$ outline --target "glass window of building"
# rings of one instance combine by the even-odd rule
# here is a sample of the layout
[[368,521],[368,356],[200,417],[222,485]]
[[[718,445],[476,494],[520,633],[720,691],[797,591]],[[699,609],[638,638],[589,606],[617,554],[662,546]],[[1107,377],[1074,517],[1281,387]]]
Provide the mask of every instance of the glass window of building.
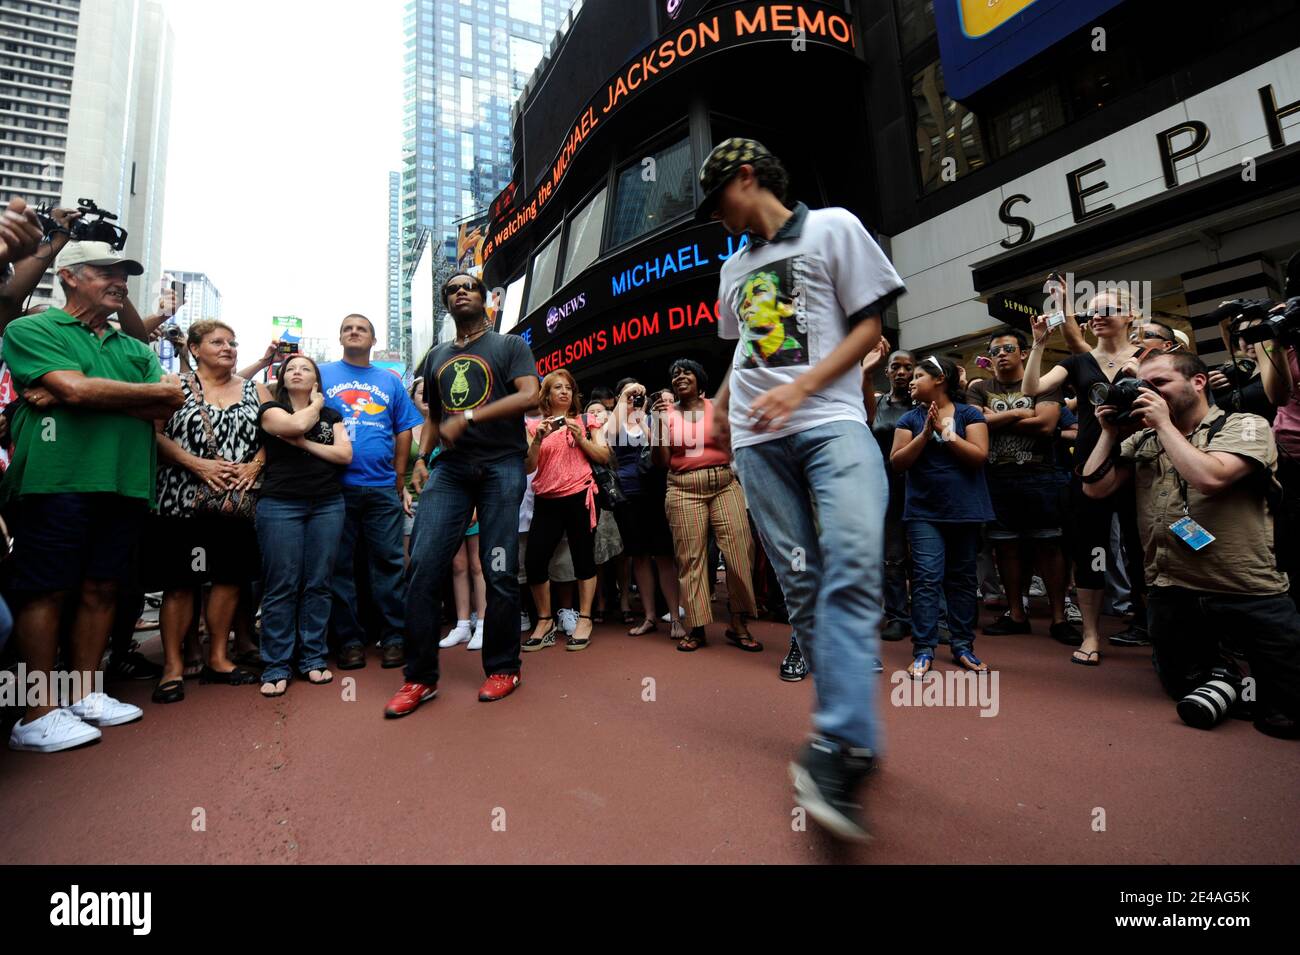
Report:
[[525,278],[522,276],[507,286],[505,294],[505,299],[501,309],[500,333],[505,333],[517,325],[522,313],[522,296],[525,282]]
[[570,219],[566,253],[566,260],[561,285],[565,284],[596,260],[599,254],[606,201],[606,189],[602,189]]
[[511,36],[509,40],[510,62],[511,69],[526,76],[531,74],[540,61],[543,53],[543,48],[541,44],[523,37]]
[[979,124],[974,114],[948,97],[945,91],[940,63],[936,61],[913,77],[912,96],[916,125],[916,138],[919,169],[923,191],[930,192],[984,165],[987,157]]
[[611,246],[618,246],[660,227],[694,210],[694,171],[691,166],[690,139],[684,138],[677,142],[629,165],[620,171],[617,177]]
[[988,129],[993,155],[998,156],[1006,155],[1064,125],[1065,118],[1059,87],[1054,84],[1036,87],[1033,93],[988,120]]
[[474,163],[475,153],[475,148],[473,136],[467,133],[461,138],[461,167],[467,169],[472,167]]
[[529,286],[526,313],[531,313],[550,297],[553,291],[558,255],[558,242],[559,232],[557,231],[539,250],[533,258],[531,279]]
[[462,21],[459,25],[459,35],[460,57],[469,57],[473,55],[474,49],[474,43],[473,28],[470,23]]
[[514,19],[535,24],[542,24],[542,0],[509,0],[508,7],[509,15]]
[[460,112],[466,116],[470,116],[474,114],[475,101],[474,82],[472,77],[466,76],[460,76]]

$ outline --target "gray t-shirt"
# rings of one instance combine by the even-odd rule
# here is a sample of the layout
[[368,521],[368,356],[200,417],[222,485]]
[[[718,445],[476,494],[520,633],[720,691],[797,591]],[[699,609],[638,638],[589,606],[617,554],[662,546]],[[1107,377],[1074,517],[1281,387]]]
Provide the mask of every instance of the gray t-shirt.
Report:
[[759,396],[777,386],[792,382],[830,354],[850,332],[849,317],[904,290],[902,279],[856,217],[846,209],[834,208],[810,211],[801,203],[771,242],[753,241],[723,264],[720,283],[719,337],[740,340],[732,363],[730,413],[733,448],[760,443],[844,419],[867,425],[859,368],[855,365],[820,392],[808,397],[779,431],[753,431],[747,411]]

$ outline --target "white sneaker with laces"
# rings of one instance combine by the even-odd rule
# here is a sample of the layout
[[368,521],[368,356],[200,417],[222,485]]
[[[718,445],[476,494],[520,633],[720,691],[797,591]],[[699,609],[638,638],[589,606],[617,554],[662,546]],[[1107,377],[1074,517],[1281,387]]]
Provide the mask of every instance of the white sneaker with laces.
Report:
[[449,648],[470,640],[472,636],[472,629],[469,620],[458,620],[456,626],[451,630],[447,636],[440,641],[439,648]]
[[473,630],[473,635],[465,648],[469,651],[477,651],[482,649],[484,624],[481,619],[475,623]]
[[557,610],[556,618],[559,625],[566,633],[571,636],[576,628],[577,624],[578,616],[576,611],[568,608]]
[[124,724],[140,719],[143,715],[142,709],[134,705],[123,703],[101,692],[88,694],[79,701],[68,707],[74,715],[83,721],[98,726],[112,726]]
[[80,746],[100,739],[102,735],[98,729],[84,722],[68,709],[56,709],[29,723],[18,722],[12,729],[9,742],[10,748],[18,751],[55,752]]

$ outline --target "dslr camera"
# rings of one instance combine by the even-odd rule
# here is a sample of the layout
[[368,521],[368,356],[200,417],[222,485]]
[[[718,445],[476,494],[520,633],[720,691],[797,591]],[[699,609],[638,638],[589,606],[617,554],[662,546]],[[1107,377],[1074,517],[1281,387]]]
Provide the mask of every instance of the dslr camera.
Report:
[[43,204],[36,209],[35,213],[47,240],[57,232],[66,232],[72,241],[89,241],[106,242],[116,251],[123,251],[128,233],[120,227],[111,223],[119,218],[116,214],[100,209],[94,200],[81,198],[77,200],[81,217],[71,223],[66,230],[50,215],[55,207],[51,204]]
[[1178,701],[1176,708],[1179,716],[1186,725],[1199,729],[1210,730],[1235,710],[1244,717],[1249,711],[1243,698],[1244,681],[1241,675],[1226,667],[1219,666],[1211,669],[1206,680]]
[[1118,377],[1112,382],[1096,382],[1089,391],[1089,401],[1095,407],[1110,405],[1116,410],[1107,418],[1119,426],[1135,422],[1133,404],[1142,390],[1156,391],[1151,384],[1143,379],[1130,377]]
[[[1284,310],[1277,314],[1270,314],[1278,304],[1269,300],[1257,300],[1239,299],[1224,303],[1207,317],[1217,322],[1231,317],[1231,334],[1252,345],[1272,339],[1282,345],[1300,345],[1300,295],[1286,300]],[[1247,328],[1241,327],[1251,321],[1259,321],[1257,325]]]

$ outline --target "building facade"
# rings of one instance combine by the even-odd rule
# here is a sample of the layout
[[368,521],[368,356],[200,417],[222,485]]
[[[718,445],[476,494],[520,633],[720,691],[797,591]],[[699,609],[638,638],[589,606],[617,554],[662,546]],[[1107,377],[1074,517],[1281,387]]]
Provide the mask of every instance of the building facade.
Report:
[[402,347],[402,326],[401,322],[402,276],[400,199],[401,177],[398,171],[389,172],[389,224],[386,256],[387,306],[385,347],[400,354]]
[[[510,177],[510,127],[512,106],[566,18],[569,0],[407,0],[404,22],[404,109],[400,206],[401,274],[404,280],[399,302],[403,352],[410,360],[411,292],[408,282],[417,258],[415,251],[422,230],[427,230],[434,257],[448,264],[456,258],[456,222],[483,210]],[[432,289],[418,288],[415,295],[432,294]],[[434,268],[435,281],[448,268]]]
[[[131,294],[141,302],[159,288],[173,40],[159,0],[6,0],[0,13],[0,196],[20,195],[33,204],[76,205],[78,199],[89,199],[118,216],[117,224],[129,231],[126,252],[143,263],[146,274],[130,282]],[[35,301],[52,301],[58,294],[51,273],[37,290]]]
[[1183,329],[1210,363],[1224,359],[1219,329],[1204,317],[1224,298],[1278,296],[1280,267],[1300,246],[1300,17],[1289,0],[1232,6],[1192,0],[1177,7],[1129,0],[1031,0],[997,6],[953,0],[773,3],[623,3],[589,0],[517,110],[511,182],[493,204],[483,247],[487,284],[508,289],[499,326],[528,338],[542,373],[566,365],[588,386],[633,373],[663,384],[670,357],[686,353],[721,373],[730,350],[715,340],[717,271],[736,245],[716,224],[696,225],[689,215],[700,195],[694,174],[712,145],[733,134],[757,137],[787,163],[792,198],[854,211],[892,259],[909,288],[884,317],[893,345],[948,355],[981,377],[974,360],[1006,320],[1024,329],[1044,305],[1043,281],[1050,270],[1068,275],[1078,298],[1103,283],[1128,284],[1144,314]]

